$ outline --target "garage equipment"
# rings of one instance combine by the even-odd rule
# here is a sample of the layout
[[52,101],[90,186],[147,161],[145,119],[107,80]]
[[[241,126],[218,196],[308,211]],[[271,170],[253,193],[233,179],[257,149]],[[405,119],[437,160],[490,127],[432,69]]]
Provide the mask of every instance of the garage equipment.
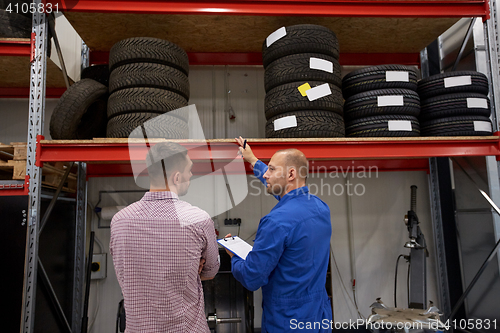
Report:
[[416,213],[416,202],[417,186],[413,185],[411,187],[411,207],[406,216],[405,217],[405,223],[408,229],[410,240],[403,246],[410,249],[410,270],[409,303],[409,308],[422,309],[426,306],[427,301],[426,300],[426,258],[428,254],[424,236],[419,226],[418,217]]

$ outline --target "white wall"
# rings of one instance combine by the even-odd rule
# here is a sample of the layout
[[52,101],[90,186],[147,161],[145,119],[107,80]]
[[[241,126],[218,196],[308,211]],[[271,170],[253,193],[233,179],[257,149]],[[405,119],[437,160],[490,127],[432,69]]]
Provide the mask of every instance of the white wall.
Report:
[[[0,99],[0,119],[3,119],[0,123],[0,142],[7,144],[11,142],[27,142],[28,125],[29,103],[29,99]],[[50,119],[53,110],[57,103],[58,99],[46,99],[45,120],[43,134],[46,139],[51,139],[49,131]]]

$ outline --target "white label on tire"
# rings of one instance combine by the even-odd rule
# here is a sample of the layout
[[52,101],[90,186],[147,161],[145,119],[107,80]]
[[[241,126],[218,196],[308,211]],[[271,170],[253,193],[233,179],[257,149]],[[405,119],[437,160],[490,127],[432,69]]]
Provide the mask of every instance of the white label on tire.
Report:
[[272,33],[267,37],[266,42],[267,47],[268,47],[278,40],[286,36],[287,32],[285,27],[282,27]]
[[483,98],[467,98],[467,108],[481,108],[488,109],[488,106],[487,99]]
[[444,86],[445,88],[449,88],[459,86],[471,85],[472,84],[471,80],[471,76],[467,76],[460,76],[454,77],[444,78]]
[[379,107],[384,106],[404,106],[404,99],[402,95],[390,95],[388,96],[378,96],[377,98],[377,102]]
[[481,131],[488,132],[492,132],[492,126],[490,122],[484,121],[474,121],[474,131]]
[[322,59],[311,57],[310,60],[310,69],[314,69],[321,70],[326,72],[333,73],[333,63],[330,61]]
[[330,87],[328,83],[326,83],[308,90],[306,92],[309,101],[313,101],[318,99],[332,94]]
[[392,120],[388,121],[388,130],[391,131],[412,131],[412,126],[411,121],[404,120]]
[[409,73],[405,71],[386,71],[386,82],[409,82]]
[[289,116],[274,120],[274,131],[278,131],[284,129],[293,127],[297,127],[297,122],[296,117],[294,114],[293,116]]

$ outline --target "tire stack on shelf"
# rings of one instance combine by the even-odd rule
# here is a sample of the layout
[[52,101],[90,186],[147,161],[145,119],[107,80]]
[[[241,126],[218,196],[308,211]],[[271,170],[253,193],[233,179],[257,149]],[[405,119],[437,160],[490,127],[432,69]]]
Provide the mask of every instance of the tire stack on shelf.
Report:
[[492,134],[492,125],[490,119],[490,102],[487,96],[489,90],[487,77],[481,73],[473,71],[459,71],[439,74],[420,80],[417,87],[421,98],[421,112],[420,117],[422,136],[483,136]]
[[344,111],[344,116],[346,123],[346,136],[353,137],[408,137],[420,135],[420,129],[417,117],[420,112],[420,101],[417,92],[417,73],[413,68],[401,65],[380,65],[356,70],[344,76],[342,83],[342,89],[345,100]]
[[31,1],[23,0],[25,1],[15,0],[0,0],[0,38],[30,38],[32,29],[32,15],[30,11],[30,7]]
[[177,109],[187,106],[190,92],[188,79],[189,63],[186,52],[175,44],[162,39],[143,37],[135,37],[122,40],[114,45],[110,51],[109,66],[110,75],[109,80],[109,90],[110,94],[107,111],[108,119],[107,136],[114,138],[127,138],[135,129],[145,125],[145,134],[150,138],[158,138],[181,139],[188,137],[188,116],[186,111],[182,112]]
[[338,40],[334,32],[323,26],[303,24],[280,28],[269,36],[264,42],[262,47],[263,63],[265,70],[265,85],[266,95],[265,99],[266,131],[266,138],[301,138],[324,137],[344,137],[344,124],[342,115],[343,101],[341,90],[340,66],[338,62],[339,52]]
[[109,85],[109,66],[106,64],[97,64],[99,65],[94,65],[84,68],[81,72],[80,79],[92,79],[106,86],[107,88]]
[[53,140],[81,140],[86,139],[101,138],[106,136],[106,114],[108,95],[108,88],[104,85],[92,79],[86,78],[75,83],[68,88],[61,97],[53,110],[50,121],[50,134]]

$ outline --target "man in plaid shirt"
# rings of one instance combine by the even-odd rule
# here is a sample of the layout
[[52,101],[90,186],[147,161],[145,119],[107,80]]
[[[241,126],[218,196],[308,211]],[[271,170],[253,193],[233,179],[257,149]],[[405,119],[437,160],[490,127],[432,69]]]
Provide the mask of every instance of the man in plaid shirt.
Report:
[[201,281],[211,279],[215,276],[219,268],[218,249],[213,221],[206,212],[178,198],[187,193],[191,176],[192,163],[185,148],[178,144],[169,142],[155,144],[150,150],[146,159],[150,181],[150,189],[141,200],[130,205],[119,212],[112,218],[110,248],[116,273],[124,298],[127,333],[145,332],[149,333],[182,332],[209,332],[205,316],[203,290]]

